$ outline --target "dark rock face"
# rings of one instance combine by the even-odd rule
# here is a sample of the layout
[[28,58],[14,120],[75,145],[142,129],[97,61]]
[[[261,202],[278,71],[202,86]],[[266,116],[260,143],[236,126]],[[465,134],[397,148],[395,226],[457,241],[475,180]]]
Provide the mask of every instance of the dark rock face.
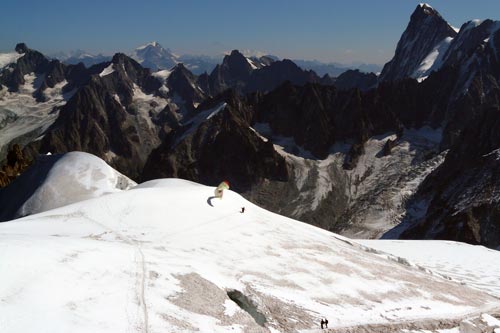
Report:
[[375,87],[378,80],[377,76],[373,73],[363,73],[358,70],[348,70],[339,76],[338,76],[334,82],[334,84],[338,89],[343,90],[347,90],[351,89],[356,88],[362,91],[366,91]]
[[[0,221],[6,221],[20,217],[15,214],[22,206],[34,193],[34,192],[47,176],[51,169],[61,156],[53,155],[49,156],[45,155],[40,155],[33,161],[29,160],[29,164],[22,162],[20,163],[26,165],[24,166],[21,175],[11,178],[8,184],[12,184],[7,188],[0,187],[0,201],[3,207],[8,207],[10,209],[0,210]],[[19,148],[14,148],[13,150],[18,157],[21,157],[22,153]],[[26,161],[22,158],[17,161]],[[0,179],[2,176],[0,172]]]
[[478,112],[471,123],[465,128],[448,154],[444,163],[432,174],[425,180],[417,194],[409,204],[409,208],[428,201],[428,206],[422,217],[407,215],[408,228],[402,233],[402,238],[419,239],[426,238],[455,240],[495,247],[500,246],[500,224],[498,219],[500,211],[500,156],[498,149],[500,145],[500,135],[498,129],[500,122],[500,110],[497,106],[486,108]]
[[336,95],[336,90],[331,88],[322,87],[317,85],[309,85],[302,87],[293,86],[291,83],[286,83],[271,93],[265,96],[259,105],[257,114],[256,121],[262,123],[268,123],[275,134],[294,138],[296,143],[308,150],[320,158],[326,155],[335,138],[331,116],[332,105]]
[[265,95],[258,104],[255,122],[268,123],[274,134],[294,138],[296,143],[312,153],[318,158],[325,158],[332,144],[339,141],[350,140],[359,145],[351,152],[345,165],[349,170],[356,165],[356,157],[363,152],[362,145],[371,136],[388,132],[400,132],[403,127],[412,128],[419,128],[425,125],[438,128],[448,116],[447,112],[448,99],[453,89],[453,84],[442,84],[442,75],[452,75],[446,71],[433,75],[421,84],[409,79],[395,83],[385,83],[368,92],[364,93],[356,89],[344,91],[332,87],[310,84],[300,87],[288,83]]
[[223,63],[217,66],[208,77],[200,76],[199,83],[202,88],[211,95],[214,96],[228,89],[232,89],[241,94],[245,94],[258,91],[263,92],[271,91],[283,83],[287,81],[297,85],[303,85],[306,83],[316,83],[321,82],[325,84],[330,84],[334,82],[328,75],[322,79],[316,75],[313,71],[304,71],[289,59],[272,61],[273,59],[264,57],[257,59],[252,59],[244,57],[239,51],[233,50],[230,55],[224,57]]
[[0,171],[0,188],[4,187],[10,184],[14,179],[31,165],[32,160],[27,157],[23,152],[19,145],[16,144],[12,146],[7,155],[7,159],[5,165],[3,165]]
[[[144,169],[143,180],[165,177],[179,177],[215,186],[222,179],[226,179],[231,183],[231,187],[238,191],[244,191],[267,179],[286,181],[288,177],[288,171],[284,159],[275,151],[271,142],[265,142],[251,130],[248,123],[245,119],[245,113],[252,112],[242,104],[237,102],[232,105],[219,102],[214,108],[201,112],[177,131],[166,141],[151,154]],[[209,102],[199,108],[213,106],[215,102]]]
[[480,88],[486,96],[487,94],[498,86],[498,78],[500,74],[500,66],[499,53],[496,45],[500,45],[500,31],[498,28],[498,23],[490,20],[485,20],[481,23],[473,21],[464,24],[461,28],[458,34],[453,40],[444,57],[444,66],[459,68],[460,72],[456,79],[456,87],[452,99],[458,99],[468,91],[475,88],[471,86],[476,82],[480,81],[482,86]]
[[45,72],[50,62],[40,52],[30,49],[23,43],[16,45],[16,51],[19,53],[23,53],[25,54],[16,61],[18,62],[10,67],[4,68],[0,77],[0,84],[7,86],[10,92],[14,92],[18,91],[20,85],[25,84],[24,75],[32,73],[41,73]]
[[15,48],[15,51],[20,54],[21,54],[25,53],[29,51],[29,49],[25,43],[18,43]]
[[[149,114],[141,116],[134,103],[134,90],[139,88],[146,93],[154,94],[162,84],[152,76],[149,70],[145,69],[136,62],[123,54],[116,54],[113,58],[112,62],[94,66],[89,69],[90,73],[99,73],[108,66],[113,66],[114,71],[108,75],[101,77],[97,74],[91,75],[89,81],[62,107],[59,117],[49,130],[41,141],[33,144],[34,149],[41,152],[54,152],[61,153],[75,150],[89,152],[104,159],[119,170],[137,179],[139,176],[145,161],[151,150],[160,144],[161,131],[167,131],[168,123],[173,123],[173,119],[167,115],[172,112],[167,109],[163,111],[157,109],[157,105],[151,104]],[[146,117],[153,117],[150,125]]]
[[193,110],[193,105],[198,104],[204,101],[207,97],[203,90],[197,85],[197,78],[182,64],[178,64],[180,65],[175,66],[172,72],[169,76],[166,83],[172,97],[176,94],[184,100],[189,111]]
[[296,85],[303,85],[307,83],[318,83],[322,80],[312,71],[305,71],[303,70],[290,60],[286,59],[280,61],[274,61],[271,65],[263,67],[259,70],[254,70],[245,90],[248,92],[260,91],[265,92],[273,90],[284,82],[288,81]]
[[225,56],[221,65],[216,66],[210,75],[209,82],[209,90],[212,95],[216,95],[230,88],[241,92],[245,89],[246,83],[249,79],[252,71],[253,71],[252,67],[245,57],[241,53],[236,50],[233,50],[230,55]]
[[380,76],[380,81],[391,81],[400,80],[412,76],[415,71],[431,51],[441,42],[448,37],[455,37],[457,34],[453,28],[447,23],[435,9],[425,4],[419,4],[412,15],[410,21],[397,46],[394,58],[384,66]]

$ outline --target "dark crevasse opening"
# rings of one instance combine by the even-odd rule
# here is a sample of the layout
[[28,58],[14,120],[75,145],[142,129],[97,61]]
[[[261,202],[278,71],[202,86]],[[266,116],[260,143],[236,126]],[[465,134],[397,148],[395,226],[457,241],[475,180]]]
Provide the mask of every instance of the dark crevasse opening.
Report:
[[228,297],[238,305],[241,309],[250,314],[257,324],[263,327],[267,321],[265,316],[259,312],[256,305],[254,305],[252,301],[246,296],[238,290],[228,290],[227,293]]

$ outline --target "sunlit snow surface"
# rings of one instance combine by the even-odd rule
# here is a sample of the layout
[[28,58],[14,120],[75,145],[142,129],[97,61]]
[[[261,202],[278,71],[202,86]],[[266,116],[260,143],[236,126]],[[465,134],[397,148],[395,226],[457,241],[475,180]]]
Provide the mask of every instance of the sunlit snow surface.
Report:
[[82,152],[71,152],[63,155],[52,167],[45,179],[33,179],[33,186],[38,186],[33,194],[19,210],[18,216],[23,216],[45,211],[51,209],[60,207],[68,204],[101,196],[105,194],[115,193],[135,185],[135,183],[109,166],[102,160],[94,155]]
[[113,73],[115,71],[113,65],[115,64],[111,63],[110,64],[110,65],[103,69],[103,71],[98,75],[101,77],[103,77]]
[[488,292],[500,298],[500,252],[495,250],[488,249],[482,246],[475,246],[459,242],[424,240],[419,241],[413,240],[357,240],[355,241],[372,248],[400,257],[407,259],[411,263],[421,266],[465,284]]
[[[371,323],[380,323],[460,317],[471,312],[486,311],[498,305],[498,300],[487,295],[419,269],[376,254],[335,234],[268,212],[250,203],[232,191],[226,191],[222,200],[212,197],[214,188],[176,179],[149,181],[129,190],[106,195],[17,220],[0,224],[0,332],[62,332],[222,332],[283,332],[306,331],[316,328],[321,317],[329,317],[331,327]],[[226,292],[238,289],[266,319],[265,327],[259,326],[249,314],[237,307]],[[240,213],[241,207],[246,207],[245,213]]]
[[13,52],[9,53],[0,53],[0,69],[1,69],[7,65],[13,63],[15,63],[20,57],[24,56],[24,54],[20,54],[16,52]]

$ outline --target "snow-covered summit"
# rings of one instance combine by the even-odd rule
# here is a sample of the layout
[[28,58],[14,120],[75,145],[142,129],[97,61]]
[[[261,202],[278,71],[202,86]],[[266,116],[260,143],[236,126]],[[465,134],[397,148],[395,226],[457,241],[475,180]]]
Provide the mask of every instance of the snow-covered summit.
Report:
[[[163,179],[148,182],[126,191],[120,191],[9,222],[0,224],[0,264],[6,268],[0,276],[0,307],[2,331],[11,332],[38,332],[41,327],[50,332],[158,332],[162,331],[175,332],[306,332],[318,327],[319,319],[327,316],[331,327],[411,322],[414,327],[429,320],[443,318],[459,318],[477,311],[488,311],[500,304],[497,299],[405,264],[396,258],[388,259],[333,233],[271,213],[247,201],[235,192],[225,191],[223,199],[214,198],[214,188],[178,179]],[[76,179],[88,179],[93,173],[85,173]],[[70,188],[73,184],[63,183],[54,186]]]
[[419,3],[418,7],[424,9],[429,9],[433,10],[434,8],[430,5],[427,3]]
[[106,194],[119,192],[136,185],[133,181],[116,171],[99,158],[91,154],[80,152],[71,152],[61,155],[54,155],[40,156],[33,166],[24,173],[10,186],[0,191],[0,201],[2,205],[1,220],[34,214],[88,199],[99,197]]
[[168,49],[163,48],[158,42],[154,41],[136,48],[131,55],[132,59],[133,58],[145,67],[150,68],[154,71],[166,69],[170,69],[179,63],[179,56],[174,54]]
[[155,41],[153,41],[151,42],[141,46],[137,47],[136,50],[141,50],[146,48],[150,46],[155,48],[157,47],[161,47],[159,43]]

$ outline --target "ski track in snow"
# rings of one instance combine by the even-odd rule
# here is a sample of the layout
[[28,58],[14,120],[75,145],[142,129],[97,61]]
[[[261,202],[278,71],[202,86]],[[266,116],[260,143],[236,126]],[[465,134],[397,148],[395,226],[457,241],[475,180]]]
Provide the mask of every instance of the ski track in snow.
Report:
[[[145,256],[138,241],[131,238],[123,234],[116,230],[110,228],[96,220],[84,214],[83,218],[97,225],[111,233],[115,234],[117,238],[134,248],[139,257],[139,260],[135,260],[136,264],[136,275],[138,275],[137,281],[136,294],[140,304],[142,311],[143,319],[142,332],[149,333],[149,318],[146,300],[145,295],[146,273],[146,261]],[[127,214],[127,210],[123,210],[121,214],[120,218],[124,218]],[[110,210],[108,205],[104,206],[111,216],[113,212]]]

